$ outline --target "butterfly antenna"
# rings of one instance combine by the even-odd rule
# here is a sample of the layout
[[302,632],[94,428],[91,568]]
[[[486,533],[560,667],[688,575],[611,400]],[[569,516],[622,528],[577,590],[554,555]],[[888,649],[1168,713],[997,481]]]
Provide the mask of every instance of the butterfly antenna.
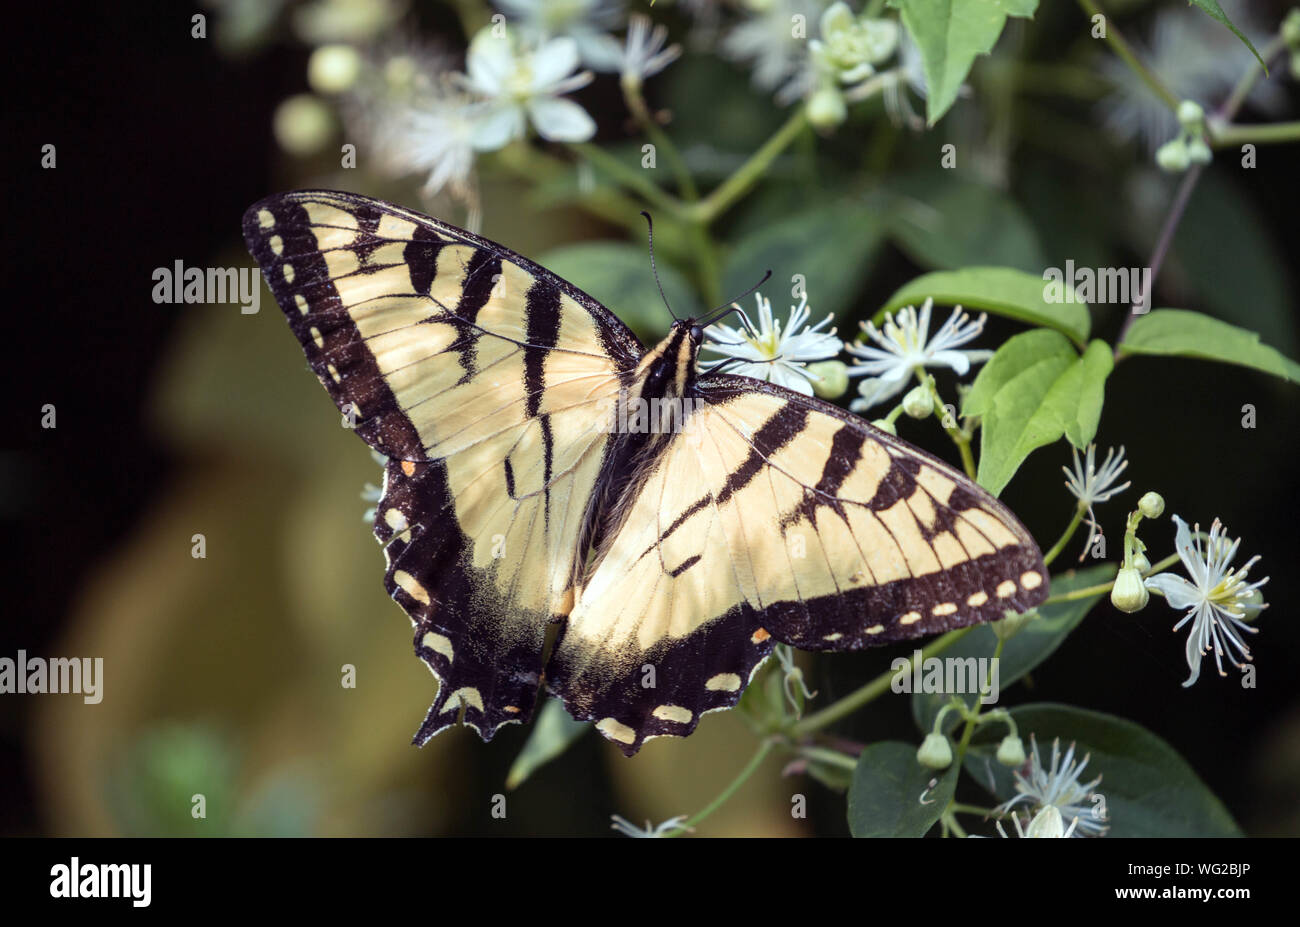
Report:
[[658,274],[655,260],[653,236],[653,223],[652,218],[648,211],[642,210],[641,215],[647,220],[648,230],[648,241],[650,261],[654,278],[664,304],[668,310],[674,321],[678,321],[678,319],[670,306],[665,294]]
[[722,306],[712,311],[708,316],[698,321],[700,326],[707,326],[716,322],[732,312],[740,311],[738,304],[740,300],[755,292],[772,276],[772,270],[768,269],[762,279],[741,294]]

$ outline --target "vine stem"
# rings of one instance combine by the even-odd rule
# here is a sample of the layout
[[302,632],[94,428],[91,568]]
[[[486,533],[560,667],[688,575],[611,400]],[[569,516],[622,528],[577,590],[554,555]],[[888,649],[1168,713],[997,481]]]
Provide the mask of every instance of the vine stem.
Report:
[[1246,143],[1265,144],[1282,144],[1300,141],[1300,121],[1254,125],[1223,125],[1213,130],[1212,147],[1217,148],[1235,147]]
[[1082,520],[1085,510],[1084,506],[1080,505],[1076,507],[1074,516],[1060,538],[1050,550],[1044,556],[1044,565],[1049,566],[1061,552],[1072,537]]
[[681,836],[704,820],[729,800],[745,783],[761,765],[773,748],[773,741],[764,739],[747,764],[728,786],[703,809],[686,820],[679,829],[665,835],[667,837],[676,837]]
[[[879,675],[855,691],[795,724],[790,730],[790,735],[795,738],[811,734],[848,715],[882,695],[889,690],[891,682],[896,673],[892,670]],[[942,652],[951,646],[972,630],[972,626],[949,632],[935,639],[921,651],[921,660]],[[909,665],[913,664],[915,653],[909,658]]]
[[[1148,266],[1150,270],[1149,290],[1141,295],[1146,311],[1150,310],[1151,292],[1185,211],[1186,206],[1203,171],[1203,165],[1197,164],[1187,171],[1168,214]],[[1256,60],[1244,74],[1228,98],[1206,123],[1228,123],[1235,116],[1264,70],[1264,66]],[[1117,337],[1114,352],[1115,360],[1120,360],[1123,341],[1138,314],[1131,308]],[[1250,127],[1258,135],[1267,135],[1269,129],[1281,128],[1284,136],[1290,133],[1300,133],[1300,123],[1274,126]],[[1266,63],[1285,48],[1284,41],[1278,35],[1265,48],[1265,53],[1261,56]],[[1209,133],[1212,140],[1222,139],[1225,128],[1215,130],[1212,125]],[[1230,137],[1237,138],[1236,133],[1248,127],[1226,127],[1231,129]],[[1095,7],[1091,0],[1078,0],[1082,5]],[[1274,141],[1284,141],[1290,138],[1275,138]],[[1176,100],[1173,109],[1177,110]]]
[[756,184],[773,162],[808,125],[805,108],[800,105],[783,126],[726,180],[713,190],[703,199],[686,207],[686,216],[702,224],[709,224],[728,209]]
[[939,418],[941,426],[958,448],[964,471],[972,481],[976,480],[976,465],[971,450],[971,439],[965,431],[955,425],[949,426],[944,423],[947,415],[946,408],[934,377],[927,374],[922,370],[916,374],[922,385],[928,388],[934,403],[933,414]]
[[696,201],[700,197],[693,178],[677,147],[652,113],[642,93],[639,80],[621,80],[621,84],[626,104],[635,119],[658,150],[662,150],[670,165],[683,198],[688,201]]
[[1177,112],[1179,100],[1150,69],[1143,64],[1127,41],[1094,0],[1078,0],[1080,6],[1090,18],[1101,15],[1105,21],[1104,39],[1124,62],[1171,111]]
[[1174,201],[1167,215],[1158,240],[1147,266],[1150,270],[1149,282],[1147,291],[1142,293],[1140,305],[1144,307],[1143,312],[1139,313],[1136,305],[1130,308],[1116,340],[1114,358],[1118,361],[1121,357],[1121,349],[1125,336],[1137,317],[1149,311],[1155,282],[1182,218],[1187,204],[1204,168],[1200,163],[1189,169],[1180,185]]

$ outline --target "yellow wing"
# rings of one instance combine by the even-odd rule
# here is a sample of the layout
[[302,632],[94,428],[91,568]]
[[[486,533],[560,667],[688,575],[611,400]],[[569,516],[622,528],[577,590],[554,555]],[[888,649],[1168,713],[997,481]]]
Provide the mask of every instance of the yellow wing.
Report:
[[308,191],[272,197],[249,208],[244,220],[245,238],[321,382],[364,440],[390,458],[374,527],[388,554],[387,588],[415,623],[415,647],[443,684],[416,739],[421,742],[464,715],[486,740],[500,725],[530,717],[539,685],[546,625],[568,610],[584,518],[601,468],[620,383],[642,350],[630,332],[598,303],[545,270],[500,246],[400,207],[349,194]]
[[1007,609],[1022,611],[1046,598],[1047,582],[1041,555],[1031,536],[1005,507],[954,469],[831,405],[744,377],[721,377],[698,386],[702,405],[663,454],[622,519],[618,535],[580,588],[547,671],[548,685],[578,717],[593,719],[601,731],[631,754],[650,736],[689,734],[703,712],[732,706],[775,640],[813,650],[846,650],[903,640],[1003,617]]

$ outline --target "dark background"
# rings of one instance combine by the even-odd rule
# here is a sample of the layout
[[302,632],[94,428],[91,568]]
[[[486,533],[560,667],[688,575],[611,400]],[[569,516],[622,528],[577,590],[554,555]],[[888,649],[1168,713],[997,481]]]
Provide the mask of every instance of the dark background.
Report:
[[[84,581],[136,531],[158,499],[201,462],[177,450],[158,434],[145,409],[186,307],[152,304],[149,273],[179,258],[200,266],[237,241],[240,215],[249,203],[280,188],[269,119],[278,100],[302,89],[306,50],[286,43],[240,63],[218,57],[211,43],[189,38],[191,8],[175,3],[94,5],[46,3],[12,11],[8,42],[5,351],[9,427],[5,429],[0,509],[5,521],[5,590],[0,655],[52,653]],[[1121,363],[1110,380],[1101,439],[1126,443],[1135,495],[1153,487],[1188,521],[1222,516],[1248,555],[1263,555],[1256,574],[1272,576],[1255,649],[1259,687],[1251,692],[1206,668],[1195,688],[1184,690],[1183,636],[1168,633],[1176,617],[1157,600],[1142,614],[1129,617],[1100,606],[1020,699],[1059,700],[1132,718],[1172,742],[1251,834],[1296,833],[1300,828],[1300,708],[1295,611],[1297,441],[1300,413],[1296,387],[1237,368],[1187,361],[1146,359]],[[612,807],[604,746],[588,738],[519,795],[529,812],[503,826],[505,832],[603,832]],[[29,746],[40,735],[30,696],[0,701],[0,834],[47,834],[53,826]],[[1300,254],[1300,226],[1295,221],[1297,148],[1261,148],[1258,170],[1231,172],[1283,254]],[[1067,509],[1056,474],[1065,454],[1059,445],[1034,457],[1036,479],[1017,479],[1006,499],[1041,539],[1054,539]],[[491,831],[479,809],[496,790],[524,735],[511,729],[492,744],[463,752],[473,790],[446,828],[451,834]],[[828,702],[883,668],[892,653],[818,658],[809,677]],[[893,707],[857,718],[845,731],[859,740],[915,736],[906,712]],[[842,799],[809,783],[815,833],[845,833]],[[869,309],[918,271],[895,251],[861,301]],[[1155,552],[1170,550],[1173,530],[1167,519],[1144,534]],[[47,142],[58,145],[58,169],[40,169],[40,148]],[[58,429],[39,427],[44,403],[58,407]],[[1258,428],[1240,427],[1242,403],[1257,406]],[[991,341],[1015,330],[993,322]],[[434,3],[420,14],[437,21],[442,9]],[[263,312],[276,312],[265,294]]]

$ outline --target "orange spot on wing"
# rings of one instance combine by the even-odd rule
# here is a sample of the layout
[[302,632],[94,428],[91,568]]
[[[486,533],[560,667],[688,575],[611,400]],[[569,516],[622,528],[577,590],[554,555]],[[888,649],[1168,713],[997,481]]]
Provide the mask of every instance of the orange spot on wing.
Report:
[[409,477],[414,475],[415,469],[415,462],[403,460],[401,464],[401,468],[404,474]]
[[755,644],[760,644],[771,638],[771,634],[761,627],[752,634],[751,641]]

